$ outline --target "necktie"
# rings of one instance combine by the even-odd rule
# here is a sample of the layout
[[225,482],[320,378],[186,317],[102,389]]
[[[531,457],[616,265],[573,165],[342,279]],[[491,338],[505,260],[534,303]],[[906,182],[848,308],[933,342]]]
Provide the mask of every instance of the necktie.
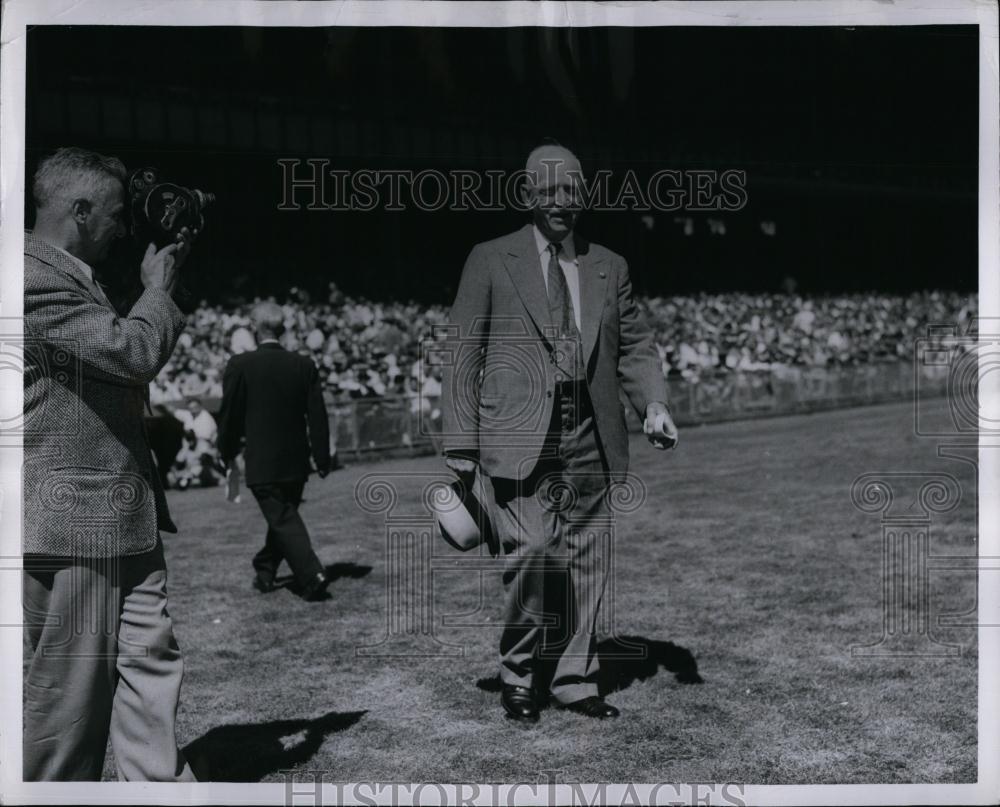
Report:
[[566,279],[558,258],[561,248],[560,243],[551,243],[548,248],[550,256],[547,272],[550,319],[559,329],[561,348],[556,351],[558,367],[564,375],[563,380],[571,380],[583,376],[579,365],[580,339],[572,307],[572,303]]
[[559,336],[565,338],[572,338],[577,334],[571,299],[568,288],[567,282],[558,258],[562,245],[558,243],[550,243],[548,249],[550,256],[547,273],[548,297],[551,320],[559,329]]

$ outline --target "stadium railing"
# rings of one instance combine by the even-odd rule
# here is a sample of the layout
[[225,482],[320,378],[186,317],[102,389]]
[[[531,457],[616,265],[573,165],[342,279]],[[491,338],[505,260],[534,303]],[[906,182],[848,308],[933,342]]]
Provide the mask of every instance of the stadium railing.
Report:
[[[920,367],[908,362],[890,362],[835,368],[790,368],[754,372],[728,371],[699,374],[696,382],[681,378],[667,379],[672,415],[679,426],[773,416],[913,399],[918,387],[921,397],[939,397],[948,393],[948,367]],[[404,396],[341,399],[328,394],[327,402],[335,445],[342,459],[436,452],[441,425],[439,399]],[[625,407],[630,430],[639,430],[642,426],[631,407]],[[219,400],[207,399],[202,402],[211,413],[218,410]]]
[[[670,405],[675,421],[680,426],[791,414],[912,399],[917,381],[912,363],[895,363],[839,368],[788,369],[780,371],[724,372],[702,375],[694,382],[681,378],[668,378]],[[423,405],[419,399],[401,398],[363,398],[331,403],[331,412],[336,418],[336,438],[338,450],[347,456],[386,453],[436,451],[440,421],[439,400],[428,398]],[[941,397],[947,392],[947,369],[921,367],[920,394],[925,397]],[[631,431],[641,431],[641,423],[629,406],[625,406],[627,422]]]

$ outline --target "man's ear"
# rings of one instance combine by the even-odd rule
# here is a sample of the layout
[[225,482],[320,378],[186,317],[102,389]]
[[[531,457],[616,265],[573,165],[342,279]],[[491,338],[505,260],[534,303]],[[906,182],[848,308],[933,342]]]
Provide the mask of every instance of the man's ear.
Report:
[[91,212],[92,208],[91,204],[87,199],[76,199],[72,204],[72,211],[74,220],[79,224],[85,223]]

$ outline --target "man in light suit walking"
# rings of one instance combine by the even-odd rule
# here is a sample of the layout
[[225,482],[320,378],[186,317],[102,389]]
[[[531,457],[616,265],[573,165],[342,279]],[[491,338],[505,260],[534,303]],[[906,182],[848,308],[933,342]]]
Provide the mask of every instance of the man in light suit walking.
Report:
[[[487,507],[506,556],[504,626],[500,641],[501,702],[509,718],[530,723],[538,719],[538,677],[540,657],[556,663],[549,687],[556,704],[592,718],[615,718],[619,711],[600,697],[597,686],[596,621],[607,574],[600,561],[600,524],[609,518],[607,495],[610,482],[624,480],[628,462],[628,438],[618,390],[623,390],[657,449],[676,446],[677,432],[666,405],[666,387],[652,338],[633,300],[627,265],[622,257],[574,234],[582,204],[583,178],[579,160],[566,148],[547,144],[532,151],[526,165],[528,201],[533,221],[515,233],[475,246],[467,260],[449,319],[450,333],[442,346],[448,356],[442,383],[443,447],[448,466],[467,480],[478,471],[488,478],[493,495]],[[564,598],[555,597],[560,581],[566,585]]]
[[174,729],[183,665],[167,610],[166,571],[159,531],[176,532],[152,457],[143,419],[149,384],[169,358],[186,320],[172,298],[191,233],[158,251],[150,244],[140,266],[143,292],[126,316],[119,316],[93,277],[93,266],[103,260],[112,241],[123,233],[125,169],[121,161],[78,149],[62,149],[41,163],[32,186],[37,215],[34,231],[26,234],[24,255],[24,350],[23,591],[25,650],[23,768],[24,781],[100,780],[109,733],[120,779],[132,781],[192,781],[195,777],[176,744]]

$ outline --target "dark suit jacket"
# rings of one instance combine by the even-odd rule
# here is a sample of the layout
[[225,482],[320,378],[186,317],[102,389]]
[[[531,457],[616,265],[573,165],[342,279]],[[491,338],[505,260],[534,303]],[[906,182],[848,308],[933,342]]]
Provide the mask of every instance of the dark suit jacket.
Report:
[[[544,444],[553,409],[556,369],[552,354],[559,346],[554,325],[550,320],[547,296],[531,224],[512,234],[475,246],[466,262],[449,319],[448,335],[440,345],[444,367],[442,386],[443,448],[446,453],[472,454],[490,476],[525,479],[536,464]],[[667,402],[666,386],[651,334],[634,302],[626,262],[620,255],[575,235],[580,284],[582,345],[588,390],[593,403],[598,438],[613,479],[622,480],[629,464],[626,422],[619,394],[621,388],[641,419],[649,402]]]
[[247,486],[304,479],[309,475],[310,446],[317,469],[327,471],[330,465],[328,419],[317,368],[310,358],[289,352],[276,343],[265,343],[255,351],[236,355],[228,362],[223,379],[223,399],[218,418],[219,430],[218,443],[222,459],[228,463],[240,452],[240,439],[245,436],[246,482]]
[[168,359],[186,321],[168,292],[145,289],[126,316],[119,316],[95,283],[66,254],[27,233],[24,250],[24,381],[23,552],[28,553],[106,557],[144,553],[156,547],[159,530],[175,532],[152,455],[143,417],[148,386]]

